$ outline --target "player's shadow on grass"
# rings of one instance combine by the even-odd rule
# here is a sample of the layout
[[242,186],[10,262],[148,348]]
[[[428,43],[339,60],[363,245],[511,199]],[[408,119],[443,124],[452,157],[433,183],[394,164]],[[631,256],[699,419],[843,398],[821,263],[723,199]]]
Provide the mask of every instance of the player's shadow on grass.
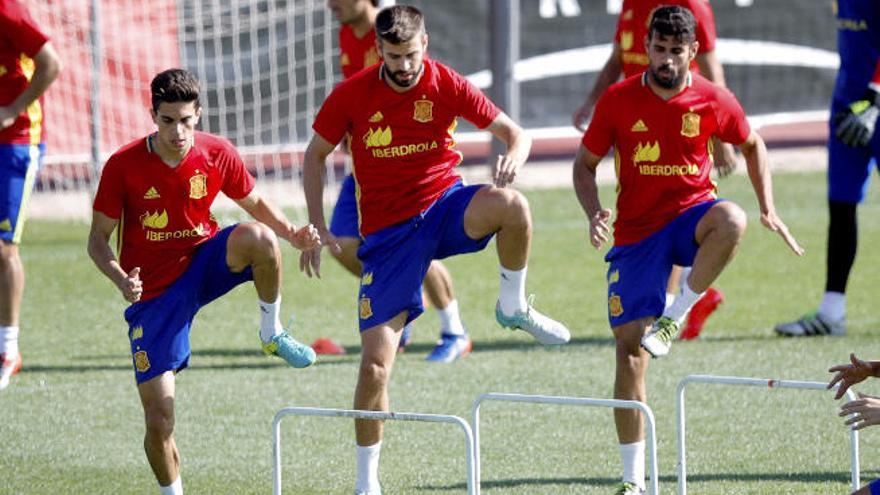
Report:
[[[754,482],[767,481],[809,483],[824,482],[837,482],[845,484],[850,483],[850,472],[814,472],[810,473],[732,473],[698,474],[688,476],[688,483],[727,481],[732,482]],[[530,486],[577,485],[597,487],[602,486],[613,487],[620,482],[620,478],[594,477],[577,477],[549,478],[522,478],[498,480],[484,480],[481,484],[482,488],[493,489],[491,488],[524,489]],[[418,487],[420,491],[458,491],[467,489],[465,482],[451,485],[425,485]],[[661,487],[666,486],[666,491],[670,491],[672,485],[677,486],[677,477],[673,475],[660,475]],[[866,473],[862,471],[862,479],[866,478]]]

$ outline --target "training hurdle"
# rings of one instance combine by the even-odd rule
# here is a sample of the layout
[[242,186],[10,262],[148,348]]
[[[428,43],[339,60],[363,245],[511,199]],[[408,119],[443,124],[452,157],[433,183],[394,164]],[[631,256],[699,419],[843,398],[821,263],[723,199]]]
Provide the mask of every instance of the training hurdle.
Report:
[[645,404],[640,401],[553,396],[513,394],[507,393],[487,393],[479,396],[474,402],[472,408],[472,420],[474,444],[476,452],[476,472],[475,476],[476,486],[476,494],[480,493],[481,468],[480,459],[480,408],[483,403],[489,401],[547,404],[568,405],[591,407],[636,409],[641,411],[645,418],[646,429],[647,451],[650,461],[650,483],[648,487],[648,494],[653,495],[659,494],[659,481],[657,455],[655,419],[651,409]]
[[[677,388],[677,427],[678,447],[678,495],[687,495],[686,482],[685,405],[685,389],[689,383],[703,383],[719,385],[746,386],[761,387],[771,389],[781,388],[826,391],[827,384],[820,382],[766,379],[724,376],[700,375],[689,375],[680,381]],[[851,472],[852,490],[858,490],[860,483],[859,450],[858,431],[850,429],[851,455]],[[846,395],[849,400],[853,400],[857,397],[852,390],[847,390]]]
[[276,414],[273,421],[273,494],[281,495],[281,438],[280,425],[282,420],[287,416],[304,416],[339,417],[359,419],[409,421],[439,423],[448,423],[460,426],[465,436],[468,495],[474,495],[479,492],[475,482],[474,437],[471,428],[465,420],[456,416],[446,415],[357,410],[305,407],[289,407],[279,410]]

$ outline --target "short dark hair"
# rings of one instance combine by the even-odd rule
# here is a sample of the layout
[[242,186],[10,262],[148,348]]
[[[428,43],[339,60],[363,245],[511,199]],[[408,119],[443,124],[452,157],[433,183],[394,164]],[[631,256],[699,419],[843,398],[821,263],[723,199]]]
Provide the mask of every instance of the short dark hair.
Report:
[[405,43],[426,32],[423,14],[416,7],[405,5],[395,5],[381,10],[377,15],[375,27],[377,38],[396,45],[397,44]]
[[379,5],[379,0],[371,0],[371,5],[372,3],[373,7],[378,7]]
[[672,37],[681,42],[688,43],[693,42],[696,38],[696,27],[697,23],[693,14],[689,9],[679,6],[666,5],[657,8],[653,13],[650,21],[648,35],[649,39],[658,34],[665,37]]
[[192,73],[183,69],[168,69],[156,75],[151,82],[151,101],[153,111],[157,111],[161,103],[191,102],[195,102],[196,108],[200,107],[199,97],[200,87],[198,80]]

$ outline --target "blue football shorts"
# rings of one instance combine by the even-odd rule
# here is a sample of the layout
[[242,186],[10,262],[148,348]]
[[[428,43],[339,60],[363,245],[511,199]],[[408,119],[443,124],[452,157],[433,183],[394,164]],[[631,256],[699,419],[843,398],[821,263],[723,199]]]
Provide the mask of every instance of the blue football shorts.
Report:
[[360,237],[358,208],[355,191],[356,187],[353,175],[349,174],[345,178],[340,189],[339,195],[331,217],[330,232],[337,237]]
[[232,273],[226,263],[227,240],[235,225],[222,230],[209,240],[199,246],[186,271],[168,288],[160,295],[149,300],[132,304],[125,312],[125,318],[129,326],[129,336],[136,381],[140,384],[170,370],[179,371],[187,367],[191,352],[189,337],[192,322],[199,309],[242,283],[253,279],[252,270],[248,267],[240,273]]
[[609,265],[607,274],[608,290],[608,317],[612,328],[646,317],[659,317],[665,308],[665,293],[669,276],[673,265],[684,266],[691,266],[699,246],[695,240],[695,232],[698,223],[710,208],[720,200],[711,200],[693,206],[681,213],[661,229],[643,240],[629,245],[615,246],[607,253],[605,260]]
[[464,227],[464,214],[474,195],[483,185],[465,186],[459,181],[452,186],[424,212],[407,220],[366,236],[358,251],[358,257],[364,263],[358,299],[358,313],[361,331],[387,322],[403,311],[408,311],[407,323],[418,317],[423,311],[421,285],[432,260],[445,258],[453,255],[479,251],[487,245],[494,233],[475,240],[467,236]]
[[873,495],[880,495],[880,479],[875,479],[868,485],[870,489],[870,494]]
[[45,153],[45,144],[36,145],[0,144],[0,190],[0,239],[16,244],[20,243],[26,218],[25,212],[28,201],[34,186],[37,173]]
[[845,110],[846,106],[836,101],[832,106],[831,117],[829,124],[828,155],[828,196],[830,200],[856,204],[862,202],[865,196],[870,179],[871,169],[878,166],[878,159],[880,159],[880,129],[873,137],[868,146],[864,147],[851,147],[844,144],[835,136],[836,128],[834,116],[841,111]]

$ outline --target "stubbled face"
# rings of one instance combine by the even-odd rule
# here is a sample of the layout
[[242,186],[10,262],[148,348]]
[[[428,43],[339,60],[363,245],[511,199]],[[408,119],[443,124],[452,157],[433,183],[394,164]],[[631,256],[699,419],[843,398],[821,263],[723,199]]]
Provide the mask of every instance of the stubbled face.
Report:
[[161,154],[183,156],[191,148],[196,125],[197,125],[201,114],[201,108],[197,106],[197,102],[179,102],[171,103],[163,102],[159,104],[158,109],[151,112],[153,120],[157,127],[157,146]]
[[356,21],[361,17],[366,15],[367,10],[371,5],[369,0],[327,0],[326,4],[328,9],[332,11],[337,21],[343,24],[350,24]]
[[384,62],[387,77],[397,86],[401,88],[408,88],[414,85],[420,78],[423,68],[424,58],[427,48],[428,38],[426,34],[400,44],[393,44],[381,39],[377,40],[377,49]]
[[673,37],[669,37],[657,34],[653,34],[646,42],[646,48],[649,59],[649,75],[657,85],[667,89],[672,89],[680,86],[688,72],[690,64],[696,55],[698,45],[697,41],[689,42],[678,41]]

